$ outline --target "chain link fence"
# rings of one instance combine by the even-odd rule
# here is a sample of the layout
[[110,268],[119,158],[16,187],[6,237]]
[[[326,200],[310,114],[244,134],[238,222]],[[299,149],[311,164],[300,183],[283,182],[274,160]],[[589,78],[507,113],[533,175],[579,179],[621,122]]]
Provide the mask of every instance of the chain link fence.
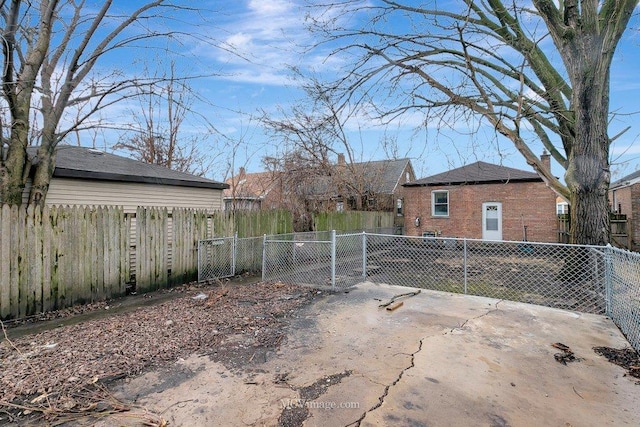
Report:
[[245,238],[238,238],[235,236],[202,240],[198,242],[198,281],[203,281],[229,277],[245,273],[258,273],[262,270],[263,250],[263,237]]
[[640,254],[615,248],[606,248],[610,259],[607,275],[609,277],[608,296],[609,305],[607,313],[614,321],[625,335],[630,343],[636,350],[640,352]]
[[505,299],[585,312],[604,314],[606,309],[604,248],[527,242],[489,242],[481,240],[405,236],[363,233],[353,234],[339,234],[327,232],[276,236],[265,238],[263,280],[274,280],[343,289],[364,280],[395,285]]
[[[338,234],[334,231],[287,234],[247,239],[231,239],[231,247],[218,243],[221,239],[203,240],[199,246],[199,259],[203,277],[219,274],[237,275],[236,270],[255,272],[262,271],[262,280],[303,284],[336,290],[345,289],[366,280],[379,283],[497,298],[589,313],[610,315],[636,349],[640,349],[640,255],[611,247],[552,244],[429,237],[414,237],[363,232]],[[224,270],[224,262],[231,265],[233,270]]]
[[604,248],[519,242],[491,242],[480,240],[443,238],[372,235],[367,237],[367,274],[368,280],[396,285],[482,296],[536,304],[591,313],[604,313],[606,309],[604,283]]

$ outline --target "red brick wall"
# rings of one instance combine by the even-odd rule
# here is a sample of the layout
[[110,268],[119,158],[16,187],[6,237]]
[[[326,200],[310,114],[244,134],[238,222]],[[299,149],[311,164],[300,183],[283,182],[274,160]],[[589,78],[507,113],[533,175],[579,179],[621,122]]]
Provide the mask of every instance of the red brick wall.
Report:
[[[455,186],[407,187],[405,195],[405,235],[420,236],[426,231],[438,231],[444,237],[482,238],[482,203],[487,202],[502,202],[502,224],[503,240],[519,241],[523,239],[523,219],[527,229],[528,241],[545,242],[557,242],[556,194],[541,182],[529,182],[527,183],[490,184]],[[449,218],[431,217],[431,192],[435,190],[449,190]],[[417,216],[421,218],[421,225],[417,228],[413,222]]]
[[619,207],[622,210],[619,213],[627,215],[627,217],[631,217],[633,215],[632,206],[632,187],[631,186],[609,191],[609,202],[611,205],[612,210],[617,212]]
[[640,221],[634,219],[640,219],[640,183],[629,186],[609,191],[609,200],[614,211],[618,211],[619,207],[621,213],[627,216],[627,232],[631,234],[631,245],[630,249],[636,251],[640,250]]

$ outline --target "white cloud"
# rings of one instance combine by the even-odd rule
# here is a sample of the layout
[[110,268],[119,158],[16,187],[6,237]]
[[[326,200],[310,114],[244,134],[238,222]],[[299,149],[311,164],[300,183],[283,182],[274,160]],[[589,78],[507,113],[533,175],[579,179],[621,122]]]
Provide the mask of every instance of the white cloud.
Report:
[[265,15],[281,15],[290,11],[292,7],[292,3],[290,1],[282,0],[250,0],[248,4],[248,8],[254,12],[258,14]]
[[238,82],[274,85],[286,85],[292,83],[289,73],[289,66],[300,62],[299,44],[309,36],[304,27],[304,12],[301,6],[292,1],[284,0],[250,0],[244,2],[243,11],[233,15],[234,19],[224,24],[223,32],[228,34],[219,45],[223,48],[201,53],[209,56],[215,61],[224,65],[226,76],[222,78]]

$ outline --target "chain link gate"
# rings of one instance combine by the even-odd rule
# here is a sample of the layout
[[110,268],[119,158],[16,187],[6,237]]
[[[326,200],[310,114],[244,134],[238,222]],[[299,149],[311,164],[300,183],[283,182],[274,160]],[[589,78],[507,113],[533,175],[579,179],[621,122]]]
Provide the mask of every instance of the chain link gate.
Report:
[[198,241],[198,282],[202,281],[235,276],[236,252],[235,248],[236,244],[236,236],[232,237],[225,237],[202,240]]

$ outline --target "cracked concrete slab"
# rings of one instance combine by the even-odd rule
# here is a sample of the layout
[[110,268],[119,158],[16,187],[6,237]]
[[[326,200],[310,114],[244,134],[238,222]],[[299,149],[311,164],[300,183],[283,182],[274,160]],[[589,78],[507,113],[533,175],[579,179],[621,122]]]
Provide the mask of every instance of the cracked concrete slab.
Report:
[[[231,372],[203,357],[182,361],[180,382],[158,393],[137,396],[137,402],[159,412],[174,425],[277,425],[285,408],[305,407],[304,426],[390,425],[433,426],[464,425],[511,426],[544,425],[582,426],[595,425],[640,425],[640,390],[632,378],[624,377],[624,370],[594,353],[594,346],[624,347],[629,345],[614,324],[606,317],[590,315],[492,299],[426,291],[406,299],[401,307],[390,312],[377,306],[408,289],[364,282],[348,292],[331,295],[304,309],[293,322],[286,342],[268,361],[248,370]],[[145,381],[167,381],[157,372],[130,381],[120,392],[131,398],[138,390],[145,390]],[[579,360],[563,366],[554,359],[556,341],[569,346]],[[317,386],[313,401],[301,399],[301,389]]]

